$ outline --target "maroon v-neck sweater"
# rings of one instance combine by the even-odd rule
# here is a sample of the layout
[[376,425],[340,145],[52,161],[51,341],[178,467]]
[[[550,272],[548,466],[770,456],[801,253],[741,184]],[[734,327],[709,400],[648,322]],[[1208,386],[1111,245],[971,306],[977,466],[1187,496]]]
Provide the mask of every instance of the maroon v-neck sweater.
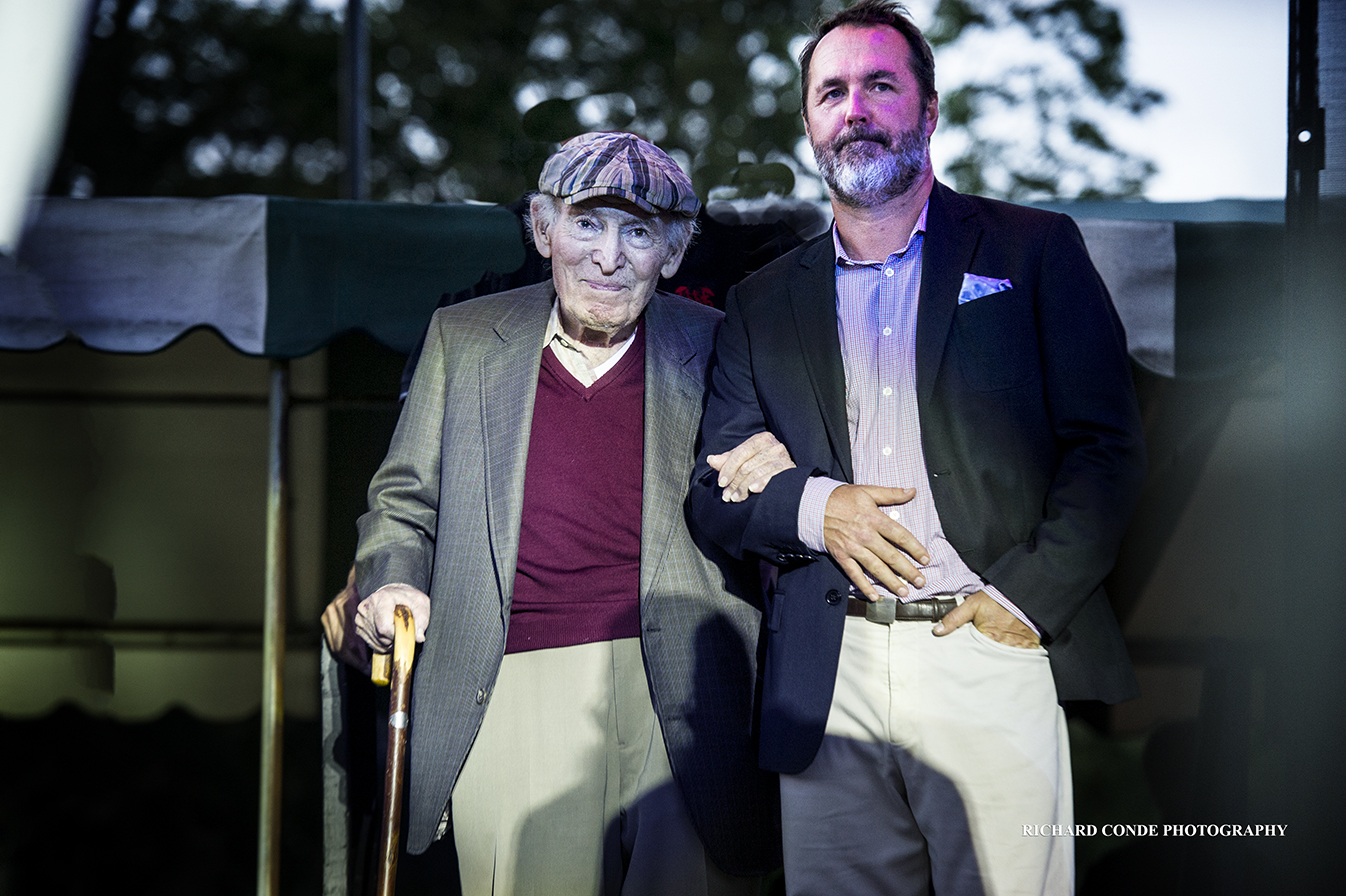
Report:
[[549,348],[543,350],[527,457],[518,556],[506,649],[508,653],[639,636],[640,541],[643,458],[644,326],[638,328],[633,345],[613,368],[587,389],[569,373]]

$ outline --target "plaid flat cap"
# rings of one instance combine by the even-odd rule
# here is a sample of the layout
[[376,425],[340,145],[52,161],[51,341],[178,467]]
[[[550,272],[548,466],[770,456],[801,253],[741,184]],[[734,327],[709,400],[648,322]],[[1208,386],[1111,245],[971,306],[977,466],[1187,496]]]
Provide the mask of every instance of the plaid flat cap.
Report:
[[539,179],[538,190],[572,204],[603,195],[620,197],[653,214],[671,213],[694,218],[701,204],[694,193],[691,181],[675,161],[655,145],[633,134],[624,132],[591,132],[572,138],[547,160]]

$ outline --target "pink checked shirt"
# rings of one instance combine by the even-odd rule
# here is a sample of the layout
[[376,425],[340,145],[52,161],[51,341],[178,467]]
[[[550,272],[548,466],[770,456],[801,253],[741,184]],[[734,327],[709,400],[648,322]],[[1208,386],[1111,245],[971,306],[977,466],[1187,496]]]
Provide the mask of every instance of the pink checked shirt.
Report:
[[[931,561],[923,570],[927,584],[921,588],[910,587],[906,601],[955,596],[962,598],[982,589],[1040,635],[1015,605],[966,566],[944,534],[928,482],[928,473],[923,455],[916,392],[915,340],[927,204],[904,248],[882,261],[854,261],[846,256],[834,226],[838,328],[846,382],[846,405],[855,483],[869,485],[916,488],[915,498],[905,504],[884,509],[890,517],[908,529],[929,552]],[[824,508],[832,491],[844,483],[825,477],[813,477],[805,486],[798,517],[800,540],[814,551],[825,551],[823,532]],[[875,583],[880,593],[892,596],[890,591]]]

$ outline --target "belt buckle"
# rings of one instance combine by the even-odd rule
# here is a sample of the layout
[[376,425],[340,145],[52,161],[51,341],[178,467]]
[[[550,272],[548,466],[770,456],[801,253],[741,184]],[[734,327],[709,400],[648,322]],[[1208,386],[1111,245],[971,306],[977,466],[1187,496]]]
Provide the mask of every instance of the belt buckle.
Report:
[[873,623],[885,625],[890,625],[895,623],[897,598],[888,596],[880,596],[879,600],[868,602],[865,615],[866,620]]

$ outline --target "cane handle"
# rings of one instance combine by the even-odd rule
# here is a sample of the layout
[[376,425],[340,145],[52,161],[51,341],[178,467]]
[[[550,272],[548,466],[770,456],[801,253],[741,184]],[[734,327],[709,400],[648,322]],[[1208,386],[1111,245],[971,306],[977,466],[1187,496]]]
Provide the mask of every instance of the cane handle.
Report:
[[391,666],[391,653],[374,653],[371,657],[371,679],[376,686],[388,686],[390,682]]

